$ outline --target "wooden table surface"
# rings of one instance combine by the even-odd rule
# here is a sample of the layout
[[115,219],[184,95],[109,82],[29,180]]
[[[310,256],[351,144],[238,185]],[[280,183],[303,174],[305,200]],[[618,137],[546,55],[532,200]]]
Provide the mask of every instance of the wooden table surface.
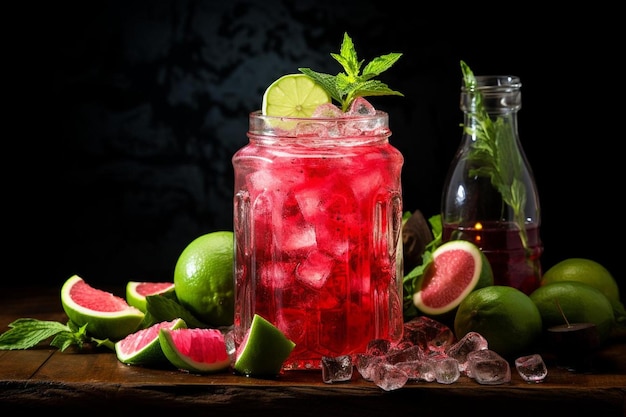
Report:
[[[549,375],[543,383],[530,384],[523,381],[512,366],[512,382],[494,386],[481,385],[463,375],[455,384],[446,385],[433,382],[410,382],[403,388],[388,392],[365,380],[355,371],[352,382],[327,384],[322,381],[321,371],[289,371],[275,380],[269,380],[241,377],[228,372],[211,375],[195,375],[168,368],[146,368],[121,364],[113,352],[106,349],[82,353],[69,349],[63,352],[49,346],[48,341],[28,350],[0,351],[0,410],[33,410],[49,412],[63,410],[66,414],[101,415],[136,415],[140,411],[197,411],[207,415],[248,415],[268,412],[296,416],[340,415],[345,416],[380,415],[432,416],[459,413],[463,415],[549,416],[626,416],[626,337],[620,334],[610,340],[609,344],[595,355],[593,373],[574,373],[552,365],[548,359]],[[8,324],[18,318],[26,317],[63,322],[67,320],[60,303],[59,289],[15,289],[0,291],[0,332],[8,331]]]

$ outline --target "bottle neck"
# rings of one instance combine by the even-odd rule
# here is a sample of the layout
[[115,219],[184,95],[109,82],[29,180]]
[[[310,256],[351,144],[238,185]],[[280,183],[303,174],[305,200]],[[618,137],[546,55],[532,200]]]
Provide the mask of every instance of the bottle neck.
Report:
[[493,118],[499,116],[505,116],[511,114],[512,118],[521,108],[521,83],[519,78],[514,76],[476,76],[476,85],[470,88],[463,86],[461,90],[460,108],[466,114],[470,114],[474,113],[481,107]]

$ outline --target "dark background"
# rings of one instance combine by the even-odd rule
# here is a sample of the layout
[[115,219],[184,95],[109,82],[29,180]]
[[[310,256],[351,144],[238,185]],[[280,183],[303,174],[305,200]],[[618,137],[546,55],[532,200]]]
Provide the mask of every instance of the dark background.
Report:
[[476,74],[513,74],[522,78],[523,107],[519,114],[519,134],[534,172],[542,206],[543,269],[567,257],[587,257],[604,264],[620,282],[624,299],[623,261],[618,254],[623,227],[623,109],[622,65],[623,43],[618,12],[585,7],[551,15],[541,9],[489,9],[473,4],[443,6],[440,11],[417,3],[409,10],[394,1],[169,1],[107,1],[29,4],[6,16],[18,27],[5,42],[8,101],[5,159],[5,266],[4,284],[60,286],[70,275],[78,274],[94,285],[123,285],[128,281],[171,281],[176,260],[186,245],[204,232],[232,229],[232,154],[246,143],[247,113],[260,108],[263,90],[278,77],[303,67],[334,74],[341,68],[328,54],[339,51],[344,30],[353,38],[360,59],[367,60],[388,52],[403,52],[403,57],[380,79],[406,96],[371,98],[373,105],[390,113],[391,141],[405,156],[403,179],[405,211],[419,209],[428,216],[438,213],[443,179],[460,139],[461,112],[458,106],[461,77],[459,61],[464,59]]

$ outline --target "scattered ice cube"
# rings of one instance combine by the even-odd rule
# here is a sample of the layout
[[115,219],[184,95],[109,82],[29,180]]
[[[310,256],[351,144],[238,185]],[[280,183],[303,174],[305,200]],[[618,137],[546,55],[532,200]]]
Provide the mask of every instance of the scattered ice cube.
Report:
[[374,339],[367,343],[366,352],[367,354],[379,356],[383,356],[387,354],[390,348],[391,342],[386,339]]
[[449,357],[438,359],[430,361],[433,363],[434,369],[435,380],[439,383],[444,384],[451,384],[455,382],[459,379],[460,375],[459,365],[456,359]]
[[543,381],[547,375],[548,371],[541,355],[537,354],[534,354],[520,357],[515,360],[515,366],[517,371],[524,381],[537,383]]
[[400,362],[395,364],[396,367],[406,373],[409,380],[413,380],[416,381],[421,379],[421,372],[422,366],[420,361],[408,361],[404,362]]
[[486,385],[495,385],[507,383],[511,381],[511,375],[509,363],[497,353],[489,349],[483,349],[471,352],[467,356],[467,376],[476,380],[478,383]]
[[428,382],[432,382],[436,380],[435,368],[435,364],[433,359],[426,359],[419,362],[419,366],[420,380]]
[[365,353],[361,353],[356,355],[355,365],[358,371],[364,379],[368,381],[372,381],[374,372],[377,366],[384,362],[384,356],[380,355],[374,355]]
[[424,359],[425,355],[423,351],[420,346],[414,345],[405,349],[399,350],[392,349],[386,356],[386,361],[391,364],[396,364],[401,362],[414,361],[420,361]]
[[467,356],[470,352],[478,350],[487,349],[488,347],[488,342],[483,336],[476,332],[469,332],[459,340],[459,341],[452,345],[448,346],[445,352],[449,357],[456,359],[459,365],[459,370],[463,373],[465,373],[467,366]]
[[322,357],[322,372],[323,380],[325,383],[342,382],[351,380],[353,371],[353,367],[352,360],[350,355],[343,355],[336,357]]
[[429,356],[445,353],[445,350],[456,341],[453,331],[446,325],[436,320],[423,316],[418,316],[404,324],[403,341],[409,341],[413,344],[420,346],[425,353]]
[[381,388],[386,391],[396,390],[404,386],[408,380],[408,375],[402,370],[393,365],[384,362],[375,368],[372,377],[372,381]]

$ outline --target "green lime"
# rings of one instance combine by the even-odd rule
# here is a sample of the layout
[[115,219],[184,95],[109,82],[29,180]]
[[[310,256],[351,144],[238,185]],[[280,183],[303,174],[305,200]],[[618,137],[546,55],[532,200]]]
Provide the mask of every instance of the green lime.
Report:
[[175,266],[174,281],[176,295],[181,305],[189,310],[197,318],[205,323],[215,327],[233,325],[234,315],[234,236],[232,231],[217,231],[202,235],[193,240],[183,251],[179,257]]
[[172,330],[186,327],[185,321],[179,318],[174,320],[157,323],[149,327],[130,334],[123,339],[115,343],[114,347],[118,360],[123,363],[137,365],[145,365],[163,362],[167,362],[167,359],[162,351],[159,340],[159,329],[166,328]]
[[605,342],[612,330],[615,323],[615,318],[612,306],[607,297],[598,289],[582,282],[572,281],[561,281],[543,285],[532,292],[530,298],[538,308],[542,318],[543,327],[544,331],[550,327],[566,324],[565,317],[569,323],[592,323],[596,325],[600,336],[601,343]]
[[576,281],[585,283],[596,288],[600,291],[608,298],[611,303],[620,303],[620,297],[618,284],[610,272],[601,264],[593,260],[582,258],[569,258],[559,262],[548,269],[542,276],[541,284],[544,285],[555,282],[568,281]]
[[272,378],[277,376],[280,372],[283,364],[295,347],[295,343],[286,337],[283,332],[261,316],[255,314],[250,327],[243,341],[237,350],[234,366],[234,370],[242,375],[261,378]]
[[160,329],[158,338],[162,351],[171,364],[179,369],[197,373],[214,373],[227,369],[230,365],[230,358],[227,353],[225,339],[223,334],[219,329],[182,328],[173,330],[165,328]]
[[65,282],[61,290],[61,300],[63,309],[71,321],[80,326],[87,325],[86,330],[90,336],[100,339],[108,339],[115,341],[122,339],[139,328],[144,318],[144,313],[138,309],[129,305],[124,299],[109,292],[90,287],[79,275],[74,275]]
[[533,345],[540,337],[542,330],[542,319],[537,307],[530,297],[514,287],[494,285],[478,289],[471,293],[460,303],[455,317],[454,326],[456,336],[460,339],[466,334],[472,331],[481,334],[488,342],[488,347],[502,356],[508,358],[529,352]]
[[266,90],[263,96],[262,107],[262,114],[267,116],[296,117],[308,118],[312,116],[315,110],[319,105],[331,102],[331,98],[327,92],[318,84],[305,74],[289,74],[281,77],[272,83]]
[[126,299],[129,305],[136,307],[145,313],[146,311],[146,296],[155,295],[160,295],[170,293],[174,291],[174,282],[144,282],[128,281],[126,288]]

